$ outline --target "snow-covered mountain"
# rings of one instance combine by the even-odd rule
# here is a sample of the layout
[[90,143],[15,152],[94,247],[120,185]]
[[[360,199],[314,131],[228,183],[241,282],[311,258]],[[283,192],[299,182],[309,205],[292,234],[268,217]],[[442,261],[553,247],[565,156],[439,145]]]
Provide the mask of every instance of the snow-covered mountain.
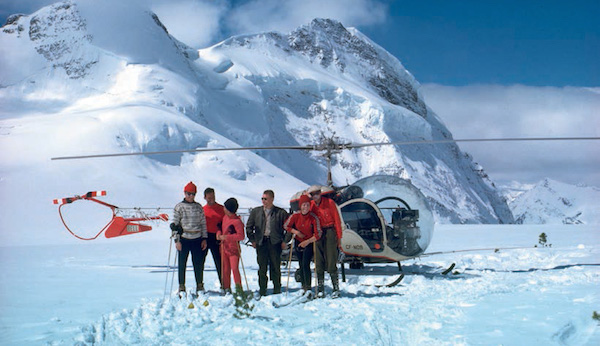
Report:
[[[19,200],[34,207],[43,217],[31,221],[37,227],[48,227],[46,217],[54,217],[55,208],[39,201],[105,188],[123,203],[171,206],[178,201],[181,188],[189,179],[223,192],[220,196],[237,195],[244,206],[252,206],[264,188],[275,188],[277,203],[284,205],[288,196],[305,185],[324,181],[325,164],[318,153],[282,151],[220,153],[173,155],[75,161],[49,161],[50,157],[101,153],[240,146],[316,144],[322,136],[337,136],[343,141],[362,143],[407,140],[451,138],[451,134],[419,95],[419,85],[398,60],[356,30],[331,20],[318,19],[287,34],[273,32],[233,37],[210,48],[195,51],[172,37],[156,15],[136,2],[105,1],[101,2],[71,1],[50,5],[32,14],[11,16],[0,32],[0,140],[3,150],[0,166],[3,212],[11,216],[2,220],[6,228],[13,228],[30,214],[13,201]],[[371,174],[386,173],[410,179],[428,198],[439,222],[509,223],[514,220],[507,205],[481,167],[452,143],[434,146],[374,147],[340,153],[333,164],[334,183],[345,184]]]
[[514,183],[502,188],[509,202],[509,206],[513,212],[517,223],[522,224],[600,224],[600,208],[597,203],[600,199],[600,188],[583,185],[571,185],[549,179],[545,179],[534,185],[526,185]]

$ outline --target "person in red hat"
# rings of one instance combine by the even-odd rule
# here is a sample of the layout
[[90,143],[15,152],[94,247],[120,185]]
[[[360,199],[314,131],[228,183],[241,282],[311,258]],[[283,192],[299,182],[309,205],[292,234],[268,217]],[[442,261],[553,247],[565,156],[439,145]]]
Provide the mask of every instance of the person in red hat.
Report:
[[299,201],[300,210],[291,215],[287,220],[284,225],[286,231],[294,235],[296,252],[300,266],[300,273],[302,288],[305,293],[311,291],[311,278],[310,263],[314,255],[313,247],[312,243],[316,242],[321,237],[322,233],[319,220],[316,214],[310,211],[311,205],[311,199],[306,195],[301,195]]
[[178,252],[178,268],[179,292],[185,292],[185,276],[188,257],[191,251],[194,271],[196,282],[196,292],[200,291],[204,291],[203,278],[203,270],[205,253],[207,246],[207,230],[206,221],[203,208],[199,203],[195,202],[195,197],[197,190],[196,185],[190,182],[184,188],[184,200],[176,205],[174,209],[173,220],[171,224],[172,233]]

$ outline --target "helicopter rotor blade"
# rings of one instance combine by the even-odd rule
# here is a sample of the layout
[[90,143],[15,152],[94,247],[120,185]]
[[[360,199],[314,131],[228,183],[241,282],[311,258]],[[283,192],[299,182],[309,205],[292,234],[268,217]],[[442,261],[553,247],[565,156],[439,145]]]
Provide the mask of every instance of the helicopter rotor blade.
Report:
[[600,137],[526,137],[524,138],[485,138],[463,139],[427,140],[399,141],[391,142],[369,143],[340,143],[328,142],[315,145],[295,146],[276,146],[254,147],[213,148],[202,148],[178,150],[121,153],[101,154],[73,156],[53,157],[50,160],[64,160],[83,159],[113,157],[166,154],[203,152],[226,151],[261,150],[301,150],[324,151],[331,153],[339,150],[377,146],[388,145],[408,145],[439,144],[469,142],[505,142],[528,141],[568,141],[591,140],[600,140]]
[[66,160],[79,159],[100,158],[111,157],[134,156],[147,155],[170,154],[185,153],[204,152],[227,151],[259,150],[317,150],[315,146],[273,146],[269,147],[244,147],[222,148],[199,148],[193,149],[173,150],[161,151],[139,152],[121,153],[101,154],[55,157],[51,158],[51,160]]
[[347,148],[357,148],[386,145],[405,145],[428,144],[441,144],[467,142],[505,142],[528,141],[563,141],[586,140],[600,140],[600,137],[527,137],[523,138],[485,138],[463,139],[432,140],[397,141],[395,142],[365,143],[353,143],[347,144]]

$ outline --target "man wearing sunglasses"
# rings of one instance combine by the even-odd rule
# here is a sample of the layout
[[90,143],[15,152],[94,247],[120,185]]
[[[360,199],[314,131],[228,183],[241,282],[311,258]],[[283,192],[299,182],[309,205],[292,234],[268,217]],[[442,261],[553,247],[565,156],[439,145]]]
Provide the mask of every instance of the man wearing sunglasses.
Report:
[[196,282],[196,291],[204,291],[203,280],[203,272],[205,253],[207,246],[207,228],[205,216],[203,208],[199,203],[195,202],[195,198],[197,187],[190,181],[184,188],[184,200],[176,205],[174,209],[173,220],[171,224],[172,233],[178,252],[178,268],[179,292],[186,292],[185,283],[185,276],[188,257],[191,251],[194,271]]
[[[253,208],[246,224],[246,231],[248,238],[257,252],[257,262],[259,266],[258,274],[259,278],[259,294],[264,297],[267,292],[267,267],[269,270],[269,275],[274,284],[273,293],[277,294],[281,293],[281,275],[280,266],[282,249],[287,248],[286,239],[287,233],[284,229],[284,224],[287,219],[288,214],[285,210],[274,205],[274,192],[271,190],[265,190],[262,196],[262,206]],[[289,237],[291,240],[291,233]]]

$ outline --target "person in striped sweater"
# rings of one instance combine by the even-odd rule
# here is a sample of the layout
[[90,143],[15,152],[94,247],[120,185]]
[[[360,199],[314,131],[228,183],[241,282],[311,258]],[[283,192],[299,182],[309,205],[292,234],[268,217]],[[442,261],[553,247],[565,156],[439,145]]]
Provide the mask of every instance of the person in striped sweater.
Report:
[[189,182],[184,189],[184,200],[176,205],[174,209],[173,220],[171,227],[178,254],[178,270],[179,292],[185,292],[185,277],[187,262],[190,252],[192,255],[192,260],[196,282],[196,291],[204,291],[203,278],[203,272],[205,253],[207,246],[207,229],[203,206],[194,201],[197,189],[195,184]]

